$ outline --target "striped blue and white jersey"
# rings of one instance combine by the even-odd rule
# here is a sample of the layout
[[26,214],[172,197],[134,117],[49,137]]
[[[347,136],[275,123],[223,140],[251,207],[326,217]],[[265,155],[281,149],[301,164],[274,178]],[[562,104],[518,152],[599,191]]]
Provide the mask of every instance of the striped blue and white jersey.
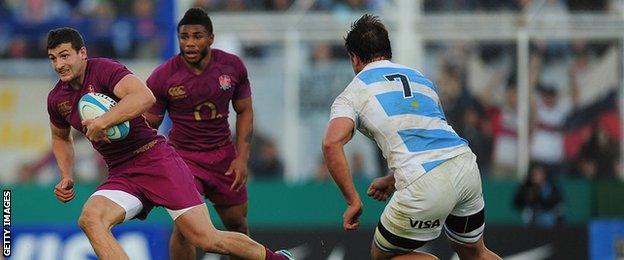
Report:
[[331,119],[341,117],[351,118],[359,131],[370,138],[374,139],[381,149],[391,171],[395,175],[397,189],[403,188],[433,168],[447,160],[468,151],[467,141],[460,137],[446,121],[437,92],[435,84],[424,76],[418,71],[386,60],[372,62],[367,65],[335,100],[331,109]]

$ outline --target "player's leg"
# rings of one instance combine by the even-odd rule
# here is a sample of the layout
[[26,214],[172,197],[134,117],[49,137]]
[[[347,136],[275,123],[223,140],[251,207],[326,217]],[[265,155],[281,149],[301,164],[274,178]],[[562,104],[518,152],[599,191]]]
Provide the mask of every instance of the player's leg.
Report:
[[[196,248],[183,234],[178,226],[175,224],[170,238],[169,244],[170,256],[171,260],[195,260],[197,257],[197,252]],[[196,188],[200,195],[204,196],[206,191],[203,179],[193,175],[193,182]],[[188,167],[194,175],[203,172],[202,168],[192,160],[184,161]],[[191,152],[180,150],[177,151],[180,156],[186,155],[187,156],[195,155],[197,152]]]
[[228,231],[238,232],[249,235],[249,230],[247,220],[248,194],[246,186],[243,186],[239,191],[234,191],[230,189],[236,178],[235,174],[225,175],[236,155],[236,151],[234,145],[228,145],[217,150],[206,154],[208,160],[203,162],[205,167],[203,171],[199,169],[195,172],[203,184],[206,197],[212,202],[221,220]]
[[435,260],[439,258],[426,252],[414,251],[426,243],[426,241],[421,241],[411,240],[387,234],[385,236],[391,236],[395,239],[402,240],[402,242],[394,242],[404,245],[400,248],[392,244],[383,236],[378,227],[375,232],[375,237],[371,246],[371,259],[376,260],[384,260],[388,259],[399,260],[406,260],[410,259],[415,260]]
[[[247,214],[247,203],[231,206],[214,206],[218,213],[227,230],[229,231],[242,233],[248,235]],[[172,260],[186,260],[184,259],[192,260],[196,259],[196,252],[195,248],[188,239],[186,239],[177,226],[174,226],[169,245],[170,247],[171,256]]]
[[469,216],[460,217],[451,215],[447,218],[444,229],[449,241],[451,247],[458,255],[462,259],[502,259],[487,248],[484,243],[482,235],[484,228],[484,211],[482,210],[477,213]]
[[189,241],[185,237],[180,231],[177,225],[174,225],[173,229],[169,243],[170,255],[171,260],[195,260],[197,255],[195,246]]
[[[234,146],[230,145],[217,150],[203,153],[182,153],[186,156],[187,164],[195,176],[195,185],[200,193],[211,201],[227,231],[237,232],[249,235],[249,231],[247,219],[248,198],[246,186],[237,191],[234,191],[230,189],[235,179],[235,175],[225,175],[232,162],[236,155]],[[197,155],[201,155],[201,160],[198,160]],[[233,260],[239,258],[229,257]]]
[[[172,217],[179,233],[193,245],[205,251],[233,256],[245,259],[289,259],[285,256],[277,254],[268,250],[263,246],[254,241],[244,234],[217,230],[212,224],[207,208],[200,195],[200,190],[191,188],[195,183],[195,179],[186,163],[169,147],[162,147],[162,151],[166,156],[159,158],[155,156],[149,157],[149,160],[158,160],[150,165],[156,164],[160,165],[156,175],[150,177],[158,180],[159,185],[145,185],[144,189],[148,196],[155,204],[164,206]],[[162,189],[163,184],[167,185],[167,189]]]
[[[246,201],[245,203],[237,205],[227,206],[222,206],[216,205],[214,206],[219,216],[225,227],[228,231],[241,233],[249,236],[249,230],[247,222],[247,211],[248,205]],[[230,257],[230,260],[238,260],[238,258],[234,257]]]
[[[247,196],[246,187],[237,192],[228,190],[232,181],[220,181],[217,186],[214,179],[205,179],[195,177],[195,185],[198,191],[202,194],[209,190],[209,197],[212,202],[216,204],[214,206],[221,220],[228,231],[237,232],[248,235],[249,231],[247,221]],[[170,251],[173,260],[182,260],[186,259],[191,260],[196,259],[196,251],[191,243],[183,235],[177,227],[174,227],[170,241]],[[197,167],[189,167],[198,171]],[[212,175],[205,174],[206,178]],[[212,173],[214,176],[216,173]]]
[[[174,225],[172,233],[170,239],[169,244],[170,256],[171,260],[195,260],[197,256],[196,248],[183,234],[178,226]],[[201,179],[194,177],[193,179],[198,192],[203,195],[205,191]]]
[[461,259],[484,259],[482,260],[491,259],[503,259],[497,255],[486,247],[483,241],[483,238],[480,238],[476,243],[470,244],[459,243],[453,240],[449,240],[450,245],[460,258]]
[[211,221],[205,204],[201,204],[187,209],[177,210],[168,210],[180,232],[194,245],[205,251],[220,254],[234,256],[243,259],[257,259],[261,260],[268,259],[287,259],[286,257],[274,253],[268,250],[262,245],[256,242],[247,236],[241,233],[217,230],[213,225]]
[[417,250],[427,243],[440,235],[445,218],[453,208],[455,202],[455,198],[446,168],[444,163],[435,169],[403,188],[398,189],[392,196],[381,216],[375,232],[371,253],[372,259],[438,259],[434,256]]
[[384,260],[388,259],[395,260],[437,260],[440,259],[431,254],[424,252],[417,252],[417,251],[396,255],[398,254],[387,253],[374,246],[373,245],[371,252],[371,259],[376,260]]
[[465,165],[456,171],[452,171],[457,175],[453,183],[458,194],[458,201],[454,208],[446,219],[444,225],[444,231],[450,241],[450,245],[457,253],[461,259],[502,259],[487,248],[484,243],[482,236],[484,231],[485,223],[484,200],[483,200],[480,176],[476,162],[476,156],[471,153],[466,153],[455,158],[459,165]]
[[217,212],[225,227],[228,231],[237,232],[249,235],[249,230],[248,226],[247,217],[248,203],[247,202],[238,205],[226,206],[222,206],[216,205],[214,206]]
[[80,227],[86,235],[99,259],[128,259],[127,255],[111,233],[111,227],[133,217],[141,211],[142,205],[140,201],[135,197],[125,192],[113,190],[99,190],[91,196],[85,204],[78,221]]

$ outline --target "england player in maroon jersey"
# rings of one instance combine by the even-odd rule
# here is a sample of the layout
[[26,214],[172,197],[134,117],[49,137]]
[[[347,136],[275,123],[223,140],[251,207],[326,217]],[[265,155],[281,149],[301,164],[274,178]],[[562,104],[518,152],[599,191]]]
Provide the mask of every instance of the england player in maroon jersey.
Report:
[[[147,81],[147,85],[153,92],[157,100],[146,116],[151,125],[156,128],[161,124],[166,109],[173,124],[168,140],[188,165],[195,177],[195,184],[199,192],[211,201],[225,226],[228,230],[248,234],[247,215],[247,191],[245,185],[247,177],[247,164],[252,133],[253,112],[250,85],[246,69],[242,61],[235,55],[210,47],[214,39],[212,23],[206,12],[199,8],[190,8],[178,24],[178,34],[180,53],[156,68]],[[170,244],[174,256],[180,259],[195,259],[195,251],[175,227]],[[228,118],[230,100],[236,113],[236,142],[232,144]]]
[[[288,259],[288,257],[272,252],[243,234],[216,230],[211,223],[207,209],[199,193],[194,189],[188,189],[194,181],[189,169],[173,148],[166,144],[163,137],[156,134],[155,130],[149,127],[141,115],[154,104],[155,99],[151,91],[123,65],[109,59],[101,58],[89,59],[82,37],[78,31],[70,28],[59,28],[49,32],[47,44],[48,56],[60,79],[49,94],[47,103],[51,124],[53,151],[57,159],[61,174],[61,178],[54,191],[57,198],[64,203],[75,197],[72,178],[73,144],[70,135],[70,126],[83,132],[97,151],[102,154],[109,168],[109,175],[85,203],[78,222],[100,259],[129,259],[109,230],[115,225],[134,218],[144,219],[154,206],[164,206],[174,220],[176,228],[193,244],[207,251],[248,259]],[[90,92],[102,93],[116,100],[118,104],[102,116],[92,120],[81,121],[77,107],[77,103],[81,96]],[[110,127],[124,121],[130,121],[130,133],[125,139],[117,141],[108,140],[104,131]]]

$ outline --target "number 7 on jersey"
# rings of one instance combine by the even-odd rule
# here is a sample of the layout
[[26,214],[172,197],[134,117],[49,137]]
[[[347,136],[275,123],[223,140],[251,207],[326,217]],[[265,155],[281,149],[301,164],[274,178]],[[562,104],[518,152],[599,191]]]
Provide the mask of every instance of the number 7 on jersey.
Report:
[[410,86],[407,76],[398,73],[396,74],[385,75],[385,78],[389,81],[395,81],[399,80],[402,83],[403,89],[404,98],[409,98],[413,97]]

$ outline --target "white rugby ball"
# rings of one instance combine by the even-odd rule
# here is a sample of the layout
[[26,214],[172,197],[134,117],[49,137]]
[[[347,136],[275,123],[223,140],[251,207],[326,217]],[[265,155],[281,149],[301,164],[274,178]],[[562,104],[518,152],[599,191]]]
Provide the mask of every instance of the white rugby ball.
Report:
[[[115,100],[108,96],[100,93],[87,93],[81,97],[78,103],[78,107],[81,120],[97,118],[107,112],[118,103]],[[111,141],[115,141],[124,139],[129,133],[130,129],[130,125],[128,121],[126,121],[110,128],[107,131],[107,136]]]

